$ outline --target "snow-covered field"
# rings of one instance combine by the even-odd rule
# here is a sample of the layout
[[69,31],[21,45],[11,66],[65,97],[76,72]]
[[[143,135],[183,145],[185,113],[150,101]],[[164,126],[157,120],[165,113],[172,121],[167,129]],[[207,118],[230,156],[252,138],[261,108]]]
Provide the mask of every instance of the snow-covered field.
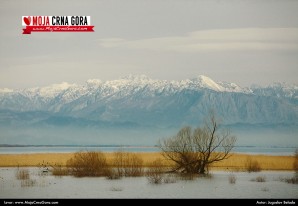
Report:
[[[30,173],[30,177],[32,185],[28,186],[21,185],[22,181],[17,179],[15,175],[18,168],[0,168],[0,198],[298,198],[298,185],[285,183],[280,179],[294,176],[294,172],[268,171],[255,173],[237,172],[233,173],[228,172],[214,171],[211,178],[199,178],[190,181],[180,180],[174,183],[150,184],[146,177],[123,178],[118,180],[108,180],[103,177],[97,178],[76,178],[69,176],[59,177],[55,177],[51,175],[40,175],[40,170],[37,168],[29,168]],[[231,184],[228,180],[232,173],[237,178],[235,184]],[[265,178],[265,182],[251,181],[260,176]]]

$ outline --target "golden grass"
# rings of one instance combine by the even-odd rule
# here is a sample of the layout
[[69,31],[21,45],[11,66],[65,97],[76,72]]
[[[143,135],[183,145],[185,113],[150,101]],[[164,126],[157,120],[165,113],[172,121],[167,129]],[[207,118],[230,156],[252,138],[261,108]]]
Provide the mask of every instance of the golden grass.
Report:
[[[73,157],[74,157],[74,153],[36,153],[32,154],[0,154],[0,167],[13,167],[18,166],[22,167],[33,166],[38,166],[43,163],[47,164],[48,165],[53,165],[57,164],[62,165],[66,165],[67,160],[68,160]],[[144,161],[144,166],[147,166],[157,158],[162,158],[161,154],[157,153],[138,153],[137,155],[141,157]],[[104,153],[106,157],[108,163],[109,165],[112,161],[113,157],[113,153]]]
[[37,166],[43,163],[47,163],[51,165],[54,165],[55,163],[65,165],[67,160],[74,156],[73,155],[72,153],[45,153],[39,154],[41,153],[37,153],[33,154],[0,154],[0,167],[13,167],[18,166],[22,167],[27,166]]
[[218,168],[228,170],[245,170],[246,165],[247,161],[249,158],[254,161],[258,162],[261,168],[261,170],[293,170],[293,164],[295,160],[296,159],[292,156],[279,156],[261,155],[257,155],[237,154],[231,154],[233,155],[229,158],[220,162],[218,162],[212,165],[212,168]]
[[[214,169],[237,171],[238,170],[240,171],[245,169],[245,165],[248,158],[258,161],[260,165],[262,170],[293,170],[294,156],[280,156],[258,155],[237,154],[233,154],[230,158],[220,162],[215,163],[211,167],[212,171]],[[37,166],[45,162],[48,165],[56,165],[54,164],[66,165],[67,161],[75,155],[72,153],[39,153],[37,154],[0,154],[0,167],[14,167],[18,166],[22,167],[33,166]],[[151,163],[158,158],[164,159],[160,153],[154,152],[156,153],[137,153],[137,155],[143,159],[144,163],[144,167],[150,166]],[[112,161],[113,157],[113,153],[105,153],[106,158],[109,165]],[[166,162],[167,166],[172,163]]]

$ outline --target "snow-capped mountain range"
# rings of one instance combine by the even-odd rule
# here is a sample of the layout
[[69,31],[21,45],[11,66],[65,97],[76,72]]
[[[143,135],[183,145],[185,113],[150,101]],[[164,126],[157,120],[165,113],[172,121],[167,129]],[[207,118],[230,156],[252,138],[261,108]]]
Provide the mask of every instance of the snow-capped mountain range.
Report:
[[84,125],[107,125],[172,127],[201,122],[210,109],[214,109],[223,120],[225,124],[298,124],[298,86],[276,83],[266,87],[253,86],[249,88],[243,88],[233,83],[223,82],[216,82],[208,77],[201,75],[195,78],[178,81],[154,80],[142,75],[136,76],[131,75],[114,81],[89,80],[83,85],[64,83],[43,87],[39,87],[20,90],[14,90],[6,88],[0,90],[0,124],[4,125],[23,124],[37,125],[42,124],[54,124],[58,126],[67,124]]

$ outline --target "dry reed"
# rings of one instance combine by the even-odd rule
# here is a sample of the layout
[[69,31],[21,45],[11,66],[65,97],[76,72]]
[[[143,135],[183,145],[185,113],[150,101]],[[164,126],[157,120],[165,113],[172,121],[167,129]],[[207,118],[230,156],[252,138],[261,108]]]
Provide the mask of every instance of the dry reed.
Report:
[[[295,160],[295,156],[281,156],[259,155],[235,154],[231,154],[233,155],[228,159],[215,163],[210,166],[210,170],[216,170],[239,171],[245,171],[247,158],[250,157],[258,162],[262,170],[293,170]],[[62,166],[66,166],[66,161],[73,157],[74,153],[45,153],[43,154],[0,154],[0,167],[17,167],[18,165],[21,167],[33,166],[37,166],[41,161],[49,162],[50,165],[53,165],[57,162],[61,163]],[[133,153],[143,160],[142,167],[150,167],[150,165],[155,159],[164,157],[160,153],[156,152],[157,153]],[[104,153],[106,158],[107,164],[113,167],[113,163],[114,153]],[[165,167],[171,166],[171,162],[165,160],[164,163]]]

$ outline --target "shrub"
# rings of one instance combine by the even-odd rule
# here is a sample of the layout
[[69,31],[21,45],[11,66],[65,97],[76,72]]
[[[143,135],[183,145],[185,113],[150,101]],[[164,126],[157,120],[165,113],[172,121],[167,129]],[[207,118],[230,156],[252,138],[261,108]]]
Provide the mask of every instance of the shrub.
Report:
[[18,168],[16,172],[16,178],[19,180],[21,180],[21,187],[27,187],[34,186],[36,184],[36,180],[34,180],[30,179],[30,177],[29,170],[27,169],[20,169]]
[[294,156],[295,158],[293,165],[293,168],[295,172],[294,176],[291,178],[285,178],[284,181],[288,183],[294,184],[298,184],[298,149],[296,149],[295,152]]
[[146,175],[149,182],[149,183],[158,184],[162,183],[163,180],[164,166],[161,159],[159,158],[157,159],[151,163],[149,169],[147,171]]
[[107,170],[106,178],[110,180],[120,179],[122,176],[120,176],[118,171],[112,168],[109,170]]
[[266,177],[264,176],[259,176],[253,179],[251,179],[251,181],[262,182],[266,182]]
[[163,180],[163,174],[151,172],[147,173],[147,178],[149,182],[149,183],[156,184],[161,184]]
[[[143,160],[135,154],[121,151],[118,151],[114,153],[114,156],[112,164],[116,169],[117,170],[112,173],[114,176],[122,177],[120,176],[134,177],[138,176],[142,176],[144,172],[143,169]],[[117,173],[115,174],[113,174],[113,173]]]
[[64,165],[58,164],[54,164],[56,165],[52,166],[52,175],[57,176],[64,176],[69,174],[69,172],[68,168],[63,166]]
[[180,179],[183,180],[189,181],[192,180],[196,179],[199,175],[198,174],[188,173],[183,173],[179,174]]
[[143,160],[135,154],[131,153],[127,153],[124,160],[124,175],[126,176],[133,177],[142,176],[144,174],[143,165]]
[[291,178],[285,178],[284,181],[288,183],[294,184],[298,184],[298,176],[295,176]]
[[16,174],[16,178],[19,180],[25,180],[30,179],[29,170],[27,169],[17,169]]
[[260,172],[261,170],[260,164],[255,160],[253,160],[250,158],[249,157],[246,161],[246,168],[248,172]]
[[116,168],[116,172],[119,177],[124,176],[125,159],[127,155],[128,154],[122,151],[117,151],[113,153],[114,157],[112,161],[113,166]]
[[28,179],[24,179],[22,180],[21,181],[21,187],[28,187],[36,185],[36,180]]
[[229,175],[229,183],[231,184],[235,184],[236,182],[236,176],[234,174],[230,174],[232,175]]
[[169,174],[163,177],[163,183],[167,183],[165,184],[172,183],[176,183],[177,181],[177,176],[174,174]]
[[70,169],[70,173],[75,176],[77,177],[92,176],[105,176],[108,172],[108,168],[109,170],[104,154],[100,152],[78,152],[76,153],[75,153],[74,157],[69,160],[68,159],[67,165]]
[[112,188],[109,190],[114,191],[118,192],[123,190],[123,188],[119,187],[110,187]]

